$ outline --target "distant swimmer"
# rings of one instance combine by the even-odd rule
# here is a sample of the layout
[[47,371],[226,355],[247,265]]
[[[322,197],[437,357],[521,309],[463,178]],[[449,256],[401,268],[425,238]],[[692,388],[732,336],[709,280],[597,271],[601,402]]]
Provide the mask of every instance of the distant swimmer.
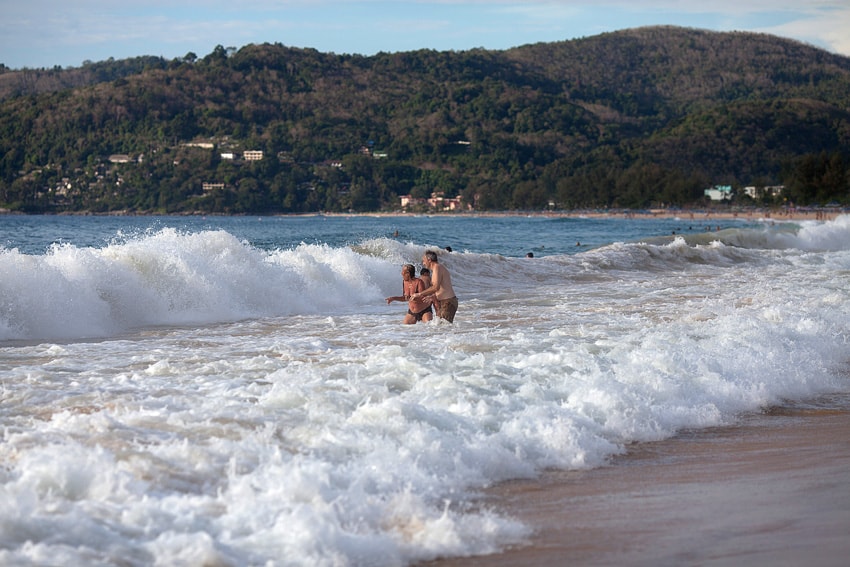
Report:
[[453,250],[451,246],[446,246],[445,249],[448,252],[453,252]]
[[534,258],[534,256],[533,252],[529,252],[526,254],[526,258]]
[[394,296],[386,298],[387,304],[391,304],[394,301],[408,301],[408,311],[403,321],[406,324],[414,324],[419,321],[426,322],[431,321],[433,317],[431,302],[429,299],[415,298],[413,297],[426,288],[425,283],[420,279],[415,277],[415,267],[411,264],[405,264],[402,268],[401,273],[403,280],[403,296]]
[[420,292],[412,294],[414,299],[422,297],[434,296],[434,303],[438,317],[452,323],[458,307],[458,300],[453,289],[450,272],[439,263],[436,252],[429,250],[423,254],[422,264],[431,271],[431,286]]

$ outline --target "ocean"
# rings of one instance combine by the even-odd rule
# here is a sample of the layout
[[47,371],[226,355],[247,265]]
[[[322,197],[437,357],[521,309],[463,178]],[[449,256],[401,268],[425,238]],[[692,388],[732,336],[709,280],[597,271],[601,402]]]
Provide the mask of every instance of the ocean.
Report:
[[[670,438],[680,431],[734,424],[745,415],[785,403],[850,392],[847,358],[850,326],[850,215],[824,222],[791,221],[524,217],[318,216],[295,217],[141,217],[1,216],[0,226],[0,565],[175,566],[405,566],[438,558],[492,553],[528,541],[530,528],[479,496],[502,481],[536,478],[546,471],[592,469],[639,444]],[[451,272],[460,305],[454,323],[401,324],[407,306],[384,299],[401,293],[400,265],[420,262],[425,249],[439,250],[441,263]]]

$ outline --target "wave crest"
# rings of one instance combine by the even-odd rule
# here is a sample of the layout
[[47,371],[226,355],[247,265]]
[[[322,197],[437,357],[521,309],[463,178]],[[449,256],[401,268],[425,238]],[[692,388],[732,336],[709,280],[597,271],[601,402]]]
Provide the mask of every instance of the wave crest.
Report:
[[262,251],[221,230],[186,233],[170,228],[113,243],[103,248],[80,248],[69,244],[53,245],[45,255],[27,255],[15,250],[0,251],[0,300],[5,307],[0,315],[0,339],[66,339],[103,337],[145,326],[203,324],[255,317],[337,311],[380,300],[397,276],[394,265],[385,259],[360,255],[351,249],[302,244],[292,250]]

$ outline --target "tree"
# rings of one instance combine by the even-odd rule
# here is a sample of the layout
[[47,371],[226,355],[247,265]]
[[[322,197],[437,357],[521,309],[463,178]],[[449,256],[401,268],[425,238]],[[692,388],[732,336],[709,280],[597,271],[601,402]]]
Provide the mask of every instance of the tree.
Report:
[[[400,194],[462,196],[484,209],[547,207],[551,200],[568,207],[640,206],[699,202],[704,187],[719,183],[745,186],[757,179],[785,179],[800,204],[846,199],[850,135],[850,59],[812,47],[764,35],[716,33],[663,27],[624,31],[572,41],[536,44],[503,51],[438,52],[429,50],[369,57],[328,54],[276,44],[249,45],[238,50],[220,45],[200,61],[193,52],[170,62],[156,56],[88,63],[84,68],[8,71],[0,83],[0,207],[22,206],[22,188],[35,183],[34,195],[47,195],[60,177],[73,176],[81,194],[51,203],[57,211],[121,209],[190,211],[192,207],[276,211],[395,208]],[[220,160],[220,151],[263,148],[267,159],[254,163]],[[201,195],[203,182],[224,183],[229,188],[220,195]],[[115,167],[107,158],[117,153],[145,159]],[[117,195],[107,186],[113,171],[125,180]],[[212,150],[194,145],[201,140],[216,144]],[[239,190],[251,178],[256,190]]]

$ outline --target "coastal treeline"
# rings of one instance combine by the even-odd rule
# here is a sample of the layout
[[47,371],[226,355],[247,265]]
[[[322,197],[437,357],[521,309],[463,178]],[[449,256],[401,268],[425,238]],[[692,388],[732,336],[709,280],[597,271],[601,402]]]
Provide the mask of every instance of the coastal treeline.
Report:
[[791,202],[800,205],[850,202],[850,59],[798,42],[762,34],[714,32],[654,26],[576,40],[523,46],[508,50],[420,51],[365,56],[327,53],[272,44],[216,49],[202,58],[193,53],[173,60],[151,57],[83,64],[81,68],[13,70],[0,65],[0,208],[28,212],[92,211],[265,213],[397,210],[400,195],[458,197],[478,210],[684,206],[705,203],[704,189],[716,185],[733,186],[737,200],[747,200],[742,188],[785,185],[781,194],[760,190],[759,200]]

